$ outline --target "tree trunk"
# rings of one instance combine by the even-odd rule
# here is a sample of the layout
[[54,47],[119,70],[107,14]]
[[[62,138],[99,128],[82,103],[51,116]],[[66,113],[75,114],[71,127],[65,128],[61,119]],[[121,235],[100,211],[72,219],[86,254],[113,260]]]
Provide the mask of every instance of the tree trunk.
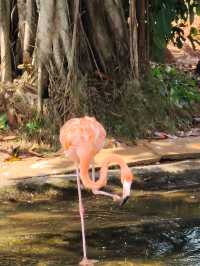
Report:
[[44,87],[43,84],[43,76],[42,78],[43,72],[44,72],[42,68],[43,68],[42,64],[40,61],[38,64],[38,97],[37,108],[38,114],[42,114],[43,112],[43,98],[42,96]]
[[10,21],[10,34],[11,52],[12,50],[11,57],[12,63],[13,77],[17,77],[15,76],[21,71],[18,71],[17,66],[19,64],[20,60],[19,61],[20,55],[19,57],[21,49],[18,45],[19,44],[18,40],[19,34],[19,20],[17,4],[17,0],[12,0],[11,10]]
[[5,0],[0,0],[0,25],[1,45],[0,43],[1,51],[1,81],[3,82],[7,82],[12,81],[12,72],[11,55],[10,36],[10,2]]
[[112,39],[106,23],[105,16],[106,16],[102,1],[98,0],[94,1],[95,0],[85,0],[85,2],[89,17],[89,21],[88,21],[90,29],[91,30],[87,33],[89,34],[89,39],[92,40],[92,47],[96,57],[98,63],[101,69],[105,72],[109,72],[109,68],[112,68],[113,64],[114,57],[113,56],[114,52]]
[[104,0],[104,3],[105,7],[108,17],[109,25],[114,36],[115,46],[115,50],[120,63],[122,59],[123,61],[127,59],[128,51],[128,31],[122,4],[120,0]]
[[54,17],[55,1],[53,0],[41,0],[39,6],[40,8],[38,24],[37,37],[37,52],[38,74],[38,109],[38,113],[42,113],[43,111],[43,99],[44,89],[48,90],[48,69],[52,54],[52,40],[54,25]]
[[24,40],[24,30],[26,15],[26,0],[17,0],[17,5],[19,20],[19,25],[20,39],[23,40]]
[[68,65],[71,60],[71,57],[72,35],[70,27],[70,16],[68,2],[65,0],[58,0],[60,1],[56,1],[56,5],[55,24],[55,29],[59,35],[62,42],[62,46],[68,63]]
[[24,34],[25,25],[26,11],[26,0],[17,0],[18,19],[18,37],[16,41],[16,46],[18,51],[17,54],[17,61],[18,63],[22,63],[23,61],[23,52]]
[[57,72],[62,76],[63,74],[64,76],[64,61],[65,63],[64,57],[64,53],[62,51],[59,38],[59,34],[54,34],[53,41],[52,40],[53,48],[53,52],[55,64]]
[[26,15],[24,23],[25,23],[24,34],[23,53],[23,62],[26,63],[30,63],[31,59],[31,56],[34,48],[34,44],[36,29],[36,13],[35,15],[36,8],[35,1],[33,0],[26,0]]
[[[15,22],[18,26],[13,29],[17,32],[15,39],[10,38],[15,50],[13,54],[15,61],[18,55],[17,62],[30,63],[34,64],[36,74],[38,94],[38,98],[37,109],[40,114],[43,110],[43,101],[44,95],[50,87],[51,91],[50,96],[56,98],[55,102],[59,103],[58,110],[63,117],[67,118],[71,113],[78,114],[79,104],[84,97],[84,105],[89,103],[90,107],[83,109],[95,111],[95,101],[109,101],[107,95],[113,95],[117,89],[121,90],[123,83],[130,78],[130,70],[134,79],[139,79],[137,45],[142,47],[145,34],[143,28],[137,41],[136,0],[130,0],[130,6],[128,0],[124,3],[120,0],[41,0],[12,0],[13,3],[17,4],[17,18]],[[129,28],[126,19],[128,10],[130,13],[130,26]],[[7,39],[7,43],[9,44],[9,27],[7,24]],[[141,26],[144,26],[143,20],[139,17],[138,20]],[[1,46],[10,51],[9,45],[6,44]],[[7,3],[11,1],[0,0],[0,3]],[[4,16],[10,21],[10,14]],[[1,54],[9,53],[3,50]],[[6,58],[8,63],[10,53]],[[145,15],[144,10],[141,17]],[[60,101],[56,100],[60,97]]]
[[139,61],[139,65],[140,73],[145,72],[148,66],[149,62],[149,57],[148,44],[149,46],[148,38],[149,40],[148,33],[148,0],[138,0],[136,1],[137,5],[137,11],[138,31],[138,55],[140,59]]
[[139,79],[139,75],[138,58],[138,42],[137,31],[137,27],[136,8],[136,0],[130,0],[130,57],[132,72],[133,78],[137,80]]

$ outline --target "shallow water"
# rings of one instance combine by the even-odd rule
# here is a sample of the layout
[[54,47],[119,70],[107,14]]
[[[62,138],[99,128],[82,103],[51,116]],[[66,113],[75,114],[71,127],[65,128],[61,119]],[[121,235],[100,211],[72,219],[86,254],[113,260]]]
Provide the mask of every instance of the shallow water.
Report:
[[[152,265],[161,266],[167,265],[172,266],[195,266],[200,265],[200,190],[190,190],[188,191],[162,192],[134,191],[131,200],[121,209],[109,199],[101,197],[96,197],[92,195],[84,195],[84,204],[85,204],[88,253],[88,258],[100,260],[96,266],[119,266],[123,265],[132,266],[148,266]],[[1,202],[0,211],[0,265],[8,266],[19,265],[29,265],[46,266],[44,265],[60,266],[64,265],[71,266],[77,265],[81,258],[82,253],[81,244],[80,223],[78,210],[77,197],[75,195],[63,201],[50,201],[23,203],[19,203]]]

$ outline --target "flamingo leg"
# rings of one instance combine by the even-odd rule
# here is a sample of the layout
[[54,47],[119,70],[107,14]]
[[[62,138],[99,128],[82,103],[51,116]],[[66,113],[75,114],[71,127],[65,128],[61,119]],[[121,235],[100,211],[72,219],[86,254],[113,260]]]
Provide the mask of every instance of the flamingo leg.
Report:
[[[121,199],[120,196],[119,196],[116,194],[110,193],[100,190],[93,189],[92,191],[94,195],[102,195],[110,197],[112,197],[114,201],[120,200]],[[92,163],[92,179],[95,183],[95,169],[94,160]]]
[[84,215],[84,210],[82,200],[81,190],[81,186],[79,173],[79,169],[78,166],[76,170],[77,180],[78,193],[79,203],[79,210],[81,221],[82,238],[83,254],[83,261],[87,261],[86,243],[85,232]]
[[92,191],[94,195],[102,195],[110,197],[115,201],[117,201],[121,199],[121,197],[119,195],[107,192],[101,190],[97,190],[93,189]]

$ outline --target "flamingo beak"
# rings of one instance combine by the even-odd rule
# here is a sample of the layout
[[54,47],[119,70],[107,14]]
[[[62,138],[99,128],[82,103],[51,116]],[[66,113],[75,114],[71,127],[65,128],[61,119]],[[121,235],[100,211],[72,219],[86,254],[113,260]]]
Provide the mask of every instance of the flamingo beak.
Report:
[[132,182],[124,180],[123,185],[123,191],[122,200],[120,202],[120,206],[123,206],[128,200],[130,196],[131,188],[131,186]]
[[123,198],[122,199],[120,202],[119,206],[123,206],[128,200],[130,196],[125,196],[127,197]]

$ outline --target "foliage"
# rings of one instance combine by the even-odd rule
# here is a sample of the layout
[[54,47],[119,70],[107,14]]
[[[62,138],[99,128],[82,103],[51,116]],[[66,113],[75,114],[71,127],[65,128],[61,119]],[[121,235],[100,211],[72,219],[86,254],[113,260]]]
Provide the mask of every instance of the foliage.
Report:
[[41,134],[44,135],[45,127],[45,119],[36,115],[34,112],[32,116],[28,121],[27,120],[24,124],[21,129],[22,132],[24,137],[28,139],[36,139],[39,143],[41,140]]
[[[193,22],[195,14],[200,14],[200,4],[199,0],[175,0],[177,1],[171,0],[164,0],[162,1],[158,0],[154,0],[150,2],[150,30],[151,44],[150,49],[152,58],[157,61],[162,61],[164,57],[164,49],[168,41],[171,40],[178,48],[182,47],[185,40],[182,27],[183,23],[189,19],[191,24]],[[196,44],[200,44],[196,38],[198,34],[198,30],[193,27],[189,35],[187,36],[194,48]],[[172,22],[176,22],[173,26]]]
[[163,54],[164,49],[166,46],[167,40],[169,39],[171,31],[171,23],[175,17],[176,15],[176,10],[175,10],[173,1],[164,0],[164,1],[153,0],[150,5],[150,18],[151,44],[150,48],[151,50],[151,55],[154,59],[158,61]]
[[42,127],[42,125],[41,121],[33,120],[29,121],[27,124],[26,122],[25,128],[27,131],[27,133],[31,135],[39,132]]
[[36,110],[34,113],[34,110],[32,116],[27,122],[26,120],[20,130],[22,138],[24,138],[29,141],[35,141],[40,144],[51,144],[55,149],[58,145],[58,133],[59,127],[56,127],[55,123],[56,122],[52,123],[52,117],[50,117],[46,114],[43,114],[43,116],[40,116],[36,114]]
[[197,82],[191,77],[189,75],[182,72],[173,67],[168,66],[158,65],[151,69],[152,76],[158,79],[161,83],[161,88],[160,86],[161,93],[167,97],[171,103],[181,108],[190,106],[194,103],[196,102],[200,102],[200,94],[198,90],[197,89]]
[[188,38],[190,41],[194,50],[196,47],[196,45],[200,45],[200,39],[199,41],[200,37],[200,30],[194,27],[191,27],[190,32],[188,36]]
[[7,115],[5,114],[1,114],[0,117],[0,130],[6,130],[8,128],[8,124]]
[[191,126],[192,118],[192,113],[193,107],[196,103],[200,103],[200,93],[197,87],[197,83],[190,75],[180,71],[173,67],[161,65],[156,65],[142,78],[140,85],[134,81],[128,80],[124,81],[120,88],[116,89],[114,96],[107,107],[105,105],[106,99],[103,106],[98,106],[97,108],[100,112],[100,116],[99,118],[104,124],[110,134],[120,137],[134,138],[150,136],[154,130],[162,130],[170,132],[174,132],[178,129],[185,129]]

